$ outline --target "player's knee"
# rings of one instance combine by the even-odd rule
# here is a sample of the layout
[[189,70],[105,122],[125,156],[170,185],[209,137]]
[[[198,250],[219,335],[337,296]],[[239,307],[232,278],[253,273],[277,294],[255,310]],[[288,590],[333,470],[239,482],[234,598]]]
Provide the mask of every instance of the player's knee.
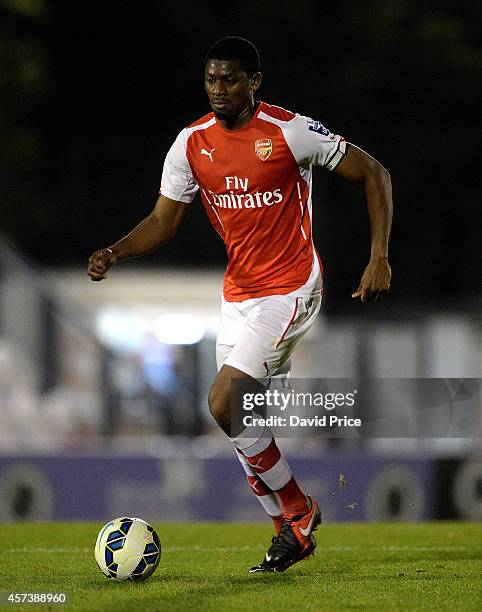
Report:
[[220,426],[225,430],[230,426],[230,401],[229,394],[227,394],[215,384],[211,389],[208,396],[208,401],[209,409],[213,417]]
[[225,404],[223,395],[214,384],[209,393],[208,398],[208,403],[210,412],[213,417],[217,420],[222,416],[225,411]]

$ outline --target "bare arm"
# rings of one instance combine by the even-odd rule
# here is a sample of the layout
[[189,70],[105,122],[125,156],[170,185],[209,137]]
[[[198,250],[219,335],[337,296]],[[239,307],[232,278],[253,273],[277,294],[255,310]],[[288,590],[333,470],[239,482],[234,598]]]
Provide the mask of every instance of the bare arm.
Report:
[[335,170],[339,175],[348,180],[362,183],[364,187],[371,227],[371,251],[370,260],[365,270],[358,288],[356,292],[352,294],[353,298],[360,297],[362,302],[366,302],[373,298],[377,300],[389,292],[391,277],[391,272],[388,260],[388,245],[392,220],[392,200],[391,179],[389,173],[380,163],[356,146],[349,144],[347,154]]
[[97,281],[103,280],[106,276],[107,270],[114,264],[120,261],[149,254],[172,239],[176,233],[181,223],[187,208],[186,204],[181,203],[160,195],[152,212],[136,226],[124,237],[109,247],[94,252],[89,259],[88,274],[92,280]]

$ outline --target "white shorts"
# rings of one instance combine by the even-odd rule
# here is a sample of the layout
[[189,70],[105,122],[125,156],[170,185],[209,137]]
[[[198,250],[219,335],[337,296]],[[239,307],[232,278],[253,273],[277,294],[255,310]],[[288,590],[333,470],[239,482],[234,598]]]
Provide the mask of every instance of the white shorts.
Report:
[[216,355],[218,371],[224,364],[229,365],[257,379],[264,379],[274,377],[289,377],[291,362],[291,356],[297,344],[313,323],[320,309],[321,304],[322,282],[318,259],[315,255],[311,274],[307,282],[295,291],[285,295],[275,295],[250,299],[240,302],[228,302],[222,299],[221,319],[216,348]]

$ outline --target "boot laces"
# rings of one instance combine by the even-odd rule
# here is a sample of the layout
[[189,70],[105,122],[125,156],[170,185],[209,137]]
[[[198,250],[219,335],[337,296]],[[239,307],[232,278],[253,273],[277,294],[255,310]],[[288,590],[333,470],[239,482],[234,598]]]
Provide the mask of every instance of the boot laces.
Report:
[[283,518],[278,536],[273,539],[273,548],[275,548],[277,553],[293,553],[293,549],[295,548],[294,543],[297,542],[296,538],[294,536],[291,525],[292,519]]

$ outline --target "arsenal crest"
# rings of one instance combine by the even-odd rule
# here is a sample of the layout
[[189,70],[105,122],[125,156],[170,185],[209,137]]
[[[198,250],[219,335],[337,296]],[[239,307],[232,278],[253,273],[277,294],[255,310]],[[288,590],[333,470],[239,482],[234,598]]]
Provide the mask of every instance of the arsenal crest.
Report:
[[271,139],[260,139],[255,142],[255,150],[256,154],[263,162],[267,160],[270,156],[272,152],[272,143]]

